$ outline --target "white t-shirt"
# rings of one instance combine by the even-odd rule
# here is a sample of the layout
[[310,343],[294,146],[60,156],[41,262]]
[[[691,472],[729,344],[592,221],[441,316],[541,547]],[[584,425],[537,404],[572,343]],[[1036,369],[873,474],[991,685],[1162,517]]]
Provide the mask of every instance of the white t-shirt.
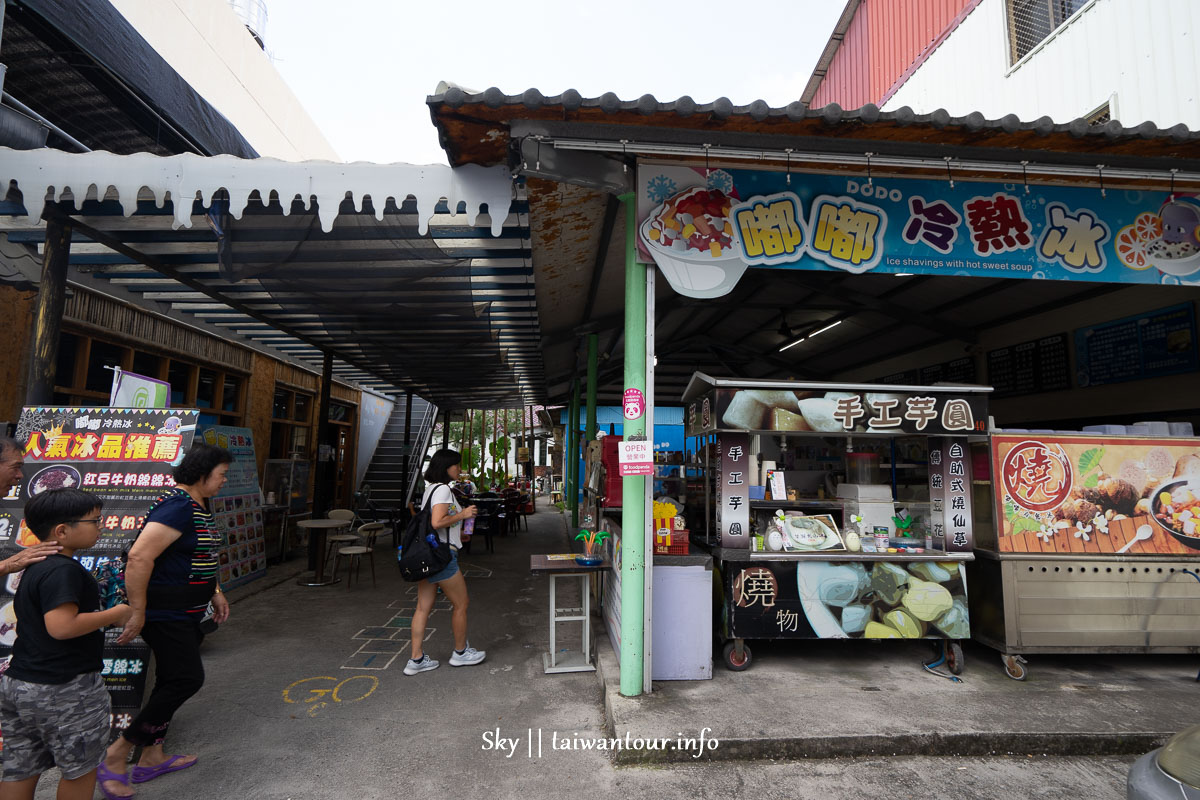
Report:
[[[447,510],[448,515],[453,516],[459,514],[462,509],[458,506],[455,498],[449,487],[444,484],[431,484],[426,487],[422,502],[422,509],[428,502],[434,505],[445,504],[449,506]],[[449,527],[451,545],[456,549],[462,547],[461,535],[462,520]],[[443,529],[439,529],[438,533],[439,537],[444,539]]]

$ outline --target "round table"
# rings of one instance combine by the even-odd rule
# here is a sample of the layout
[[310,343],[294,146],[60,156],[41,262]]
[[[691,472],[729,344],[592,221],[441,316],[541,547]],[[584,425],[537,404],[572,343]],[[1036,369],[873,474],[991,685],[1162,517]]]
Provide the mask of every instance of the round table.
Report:
[[309,577],[303,577],[297,581],[298,585],[307,586],[324,586],[338,583],[340,579],[335,576],[325,576],[326,560],[326,538],[331,531],[342,528],[349,528],[352,523],[348,520],[324,519],[309,519],[297,521],[297,526],[308,531],[309,539],[310,563],[313,567],[313,575]]

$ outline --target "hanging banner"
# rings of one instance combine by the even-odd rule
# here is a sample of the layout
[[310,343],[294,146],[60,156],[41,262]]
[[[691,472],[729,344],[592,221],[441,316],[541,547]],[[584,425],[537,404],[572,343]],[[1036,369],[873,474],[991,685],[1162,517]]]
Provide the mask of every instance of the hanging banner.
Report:
[[693,298],[719,297],[730,291],[748,267],[870,273],[897,273],[1152,284],[1198,284],[1200,276],[1200,197],[1159,192],[1110,190],[1105,197],[1096,189],[1024,185],[893,178],[874,180],[855,177],[680,166],[643,164],[638,171],[638,246],[643,256],[657,264],[676,292]]
[[[25,446],[23,480],[0,500],[0,543],[27,547],[39,541],[24,523],[24,505],[31,497],[54,488],[80,488],[102,502],[102,535],[94,547],[73,555],[87,570],[120,555],[140,529],[150,505],[175,483],[171,474],[192,443],[199,414],[196,410],[137,408],[67,408],[27,407],[22,411],[15,438]],[[127,646],[114,644],[119,630],[109,629],[106,636],[102,674],[113,701],[113,731],[125,730],[141,705],[150,650],[139,637]],[[13,598],[20,580],[20,573],[9,576],[0,588],[0,652],[5,667],[18,631],[10,624]]]
[[226,589],[236,587],[266,574],[266,550],[256,456],[252,432],[250,428],[223,426],[203,426],[199,433],[205,443],[222,447],[230,451],[235,459],[229,470],[225,484],[217,495],[210,500],[212,512],[224,539],[224,546],[219,555],[221,586]]

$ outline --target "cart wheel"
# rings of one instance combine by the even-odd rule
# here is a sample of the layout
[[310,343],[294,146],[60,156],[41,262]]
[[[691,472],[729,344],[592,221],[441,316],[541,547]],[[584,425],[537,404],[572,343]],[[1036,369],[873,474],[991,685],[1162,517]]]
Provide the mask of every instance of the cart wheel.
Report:
[[745,671],[750,666],[752,659],[751,649],[745,644],[742,645],[742,658],[738,660],[736,650],[736,643],[732,641],[726,643],[723,649],[723,658],[726,668],[732,671]]
[[964,657],[961,645],[956,642],[947,642],[946,657],[947,666],[952,674],[959,675],[962,673],[964,666]]
[[1007,676],[1014,680],[1023,681],[1027,678],[1027,671],[1024,665],[1027,663],[1020,655],[1005,656],[1001,656]]

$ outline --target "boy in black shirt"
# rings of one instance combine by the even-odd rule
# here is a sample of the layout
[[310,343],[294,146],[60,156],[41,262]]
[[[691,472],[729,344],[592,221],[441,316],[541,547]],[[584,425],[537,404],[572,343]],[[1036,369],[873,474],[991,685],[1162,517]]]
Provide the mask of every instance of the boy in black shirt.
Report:
[[0,681],[0,732],[4,733],[0,800],[32,800],[41,774],[56,764],[62,772],[57,797],[61,800],[90,800],[94,793],[97,767],[104,756],[109,735],[111,704],[101,676],[104,627],[125,624],[130,610],[124,603],[106,611],[99,610],[99,589],[92,575],[71,557],[75,552],[94,546],[100,535],[101,505],[94,497],[76,488],[44,491],[31,499],[25,507],[25,523],[40,540],[60,542],[62,551],[26,568],[13,603],[18,627],[10,665]]

